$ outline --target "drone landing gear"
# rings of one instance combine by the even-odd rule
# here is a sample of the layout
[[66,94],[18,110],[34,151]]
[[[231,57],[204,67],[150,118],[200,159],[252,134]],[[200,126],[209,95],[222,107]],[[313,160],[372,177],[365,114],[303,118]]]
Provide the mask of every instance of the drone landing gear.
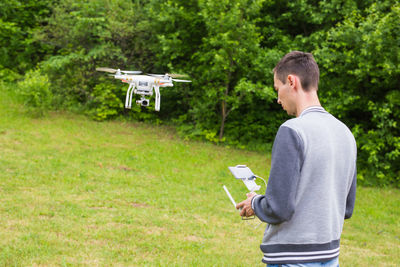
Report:
[[134,90],[133,89],[134,86],[133,83],[131,83],[128,88],[127,91],[125,104],[125,108],[130,109],[131,109],[132,99],[132,95]]
[[158,111],[160,110],[160,95],[159,86],[154,86],[155,96],[155,110]]
[[155,96],[155,110],[158,111],[160,110],[160,93],[159,86],[157,85],[153,85],[152,90],[141,90],[137,90],[134,83],[130,83],[126,93],[125,108],[130,109],[131,109],[132,104],[132,100],[133,94],[137,94],[141,95],[141,99],[136,101],[136,104],[143,106],[149,106],[149,99],[146,99],[145,96],[149,96],[150,97],[153,93],[152,91],[154,88]]

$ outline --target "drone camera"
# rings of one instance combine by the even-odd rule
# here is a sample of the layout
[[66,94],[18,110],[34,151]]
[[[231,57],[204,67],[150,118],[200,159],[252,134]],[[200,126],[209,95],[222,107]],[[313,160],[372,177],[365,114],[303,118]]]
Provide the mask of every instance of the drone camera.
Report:
[[144,106],[146,107],[149,106],[149,100],[147,99],[143,99],[145,98],[138,100],[135,102],[139,105]]

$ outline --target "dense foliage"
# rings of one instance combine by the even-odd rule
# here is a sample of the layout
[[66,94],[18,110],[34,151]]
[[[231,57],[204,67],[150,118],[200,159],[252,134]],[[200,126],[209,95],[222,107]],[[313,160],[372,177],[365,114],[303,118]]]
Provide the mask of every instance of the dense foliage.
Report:
[[[389,185],[400,186],[400,91],[400,4],[395,0],[375,1],[342,0],[300,1],[251,0],[188,0],[166,1],[159,0],[135,1],[114,0],[58,1],[54,0],[26,1],[11,0],[0,4],[0,78],[4,81],[17,81],[23,74],[25,79],[18,83],[26,103],[42,111],[52,106],[76,110],[86,113],[98,120],[110,119],[120,116],[130,119],[174,123],[182,134],[190,138],[198,138],[253,149],[266,149],[273,141],[276,130],[287,117],[276,103],[276,96],[272,88],[272,69],[283,55],[292,50],[312,51],[320,67],[321,75],[319,94],[324,107],[347,124],[357,138],[359,158],[359,175],[361,183],[369,185]],[[125,86],[94,71],[99,65],[155,73],[173,72],[189,74],[193,84],[180,84],[162,91],[161,113],[135,106],[130,112],[123,109]]]

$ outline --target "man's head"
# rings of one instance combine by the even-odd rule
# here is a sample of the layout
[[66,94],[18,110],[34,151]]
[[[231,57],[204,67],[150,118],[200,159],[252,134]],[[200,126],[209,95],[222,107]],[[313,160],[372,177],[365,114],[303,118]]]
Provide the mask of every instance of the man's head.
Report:
[[[298,51],[294,51],[289,53],[282,58],[274,69],[274,85],[275,89],[278,93],[278,102],[289,115],[297,116],[302,106],[307,104],[308,100],[312,99],[317,100],[316,91],[318,90],[319,72],[318,66],[311,54]],[[314,96],[312,97],[306,97],[306,95]]]
[[274,73],[279,80],[284,84],[286,84],[288,75],[295,75],[300,78],[301,85],[304,91],[318,90],[319,74],[319,70],[318,66],[311,53],[307,53],[299,51],[292,51],[284,56],[278,63],[274,69]]

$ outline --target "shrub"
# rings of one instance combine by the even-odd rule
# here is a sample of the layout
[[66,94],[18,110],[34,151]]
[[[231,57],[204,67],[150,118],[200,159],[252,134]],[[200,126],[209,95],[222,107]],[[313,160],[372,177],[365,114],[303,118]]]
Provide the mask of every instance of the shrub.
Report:
[[109,83],[100,83],[94,87],[91,97],[92,98],[89,102],[89,109],[88,114],[93,118],[100,121],[112,118],[118,115],[122,110],[124,105],[119,97],[122,93],[120,89],[116,85]]
[[18,88],[17,92],[22,98],[23,103],[33,115],[42,116],[51,108],[52,101],[53,95],[50,89],[51,85],[47,75],[41,74],[40,70],[32,70],[27,72],[22,81],[18,82]]
[[358,125],[353,129],[359,145],[359,173],[359,177],[362,184],[371,185],[378,185],[382,186],[389,185],[400,187],[400,127],[398,123],[400,116],[399,107],[400,109],[400,92],[394,91],[386,96],[387,102],[382,104],[377,104],[369,100],[368,109],[373,114],[371,122],[375,127],[367,130]]

